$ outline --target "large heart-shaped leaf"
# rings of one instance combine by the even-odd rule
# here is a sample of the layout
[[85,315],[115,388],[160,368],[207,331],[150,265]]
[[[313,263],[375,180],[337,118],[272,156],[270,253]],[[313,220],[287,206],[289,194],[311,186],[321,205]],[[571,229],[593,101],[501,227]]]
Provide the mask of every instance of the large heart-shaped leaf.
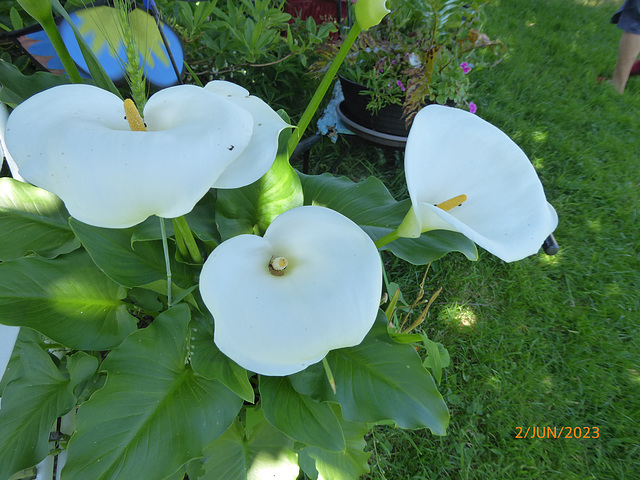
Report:
[[[312,446],[308,446],[299,452],[301,466],[309,464],[314,466],[314,471],[309,472],[305,471],[308,475],[315,474],[313,478],[318,478],[317,472],[326,480],[350,480],[358,478],[369,472],[368,460],[371,454],[363,451],[366,445],[364,437],[369,431],[368,425],[364,423],[349,422],[342,418],[337,405],[332,405],[339,419],[345,437],[346,445],[346,452],[331,452]],[[311,461],[307,462],[305,457],[309,457]]]
[[424,367],[418,354],[411,345],[395,343],[386,331],[387,319],[381,310],[376,322],[367,336],[360,345],[331,351],[326,357],[335,379],[336,391],[335,396],[321,373],[322,367],[314,365],[301,372],[290,377],[293,386],[302,393],[313,396],[316,400],[337,401],[341,404],[344,418],[352,421],[369,423],[392,420],[401,428],[429,428],[435,435],[445,435],[449,420],[449,413],[431,375]]
[[80,250],[51,260],[38,257],[28,257],[0,264],[0,320],[3,324],[29,327],[68,347],[76,349],[101,350],[112,348],[121,343],[124,338],[136,329],[137,319],[129,314],[121,300],[127,295],[124,289],[104,275],[93,263],[85,251]]
[[[382,182],[373,177],[361,182],[355,183],[344,177],[334,177],[329,174],[314,176],[299,173],[302,183],[306,205],[321,205],[337,211],[348,217],[366,231],[374,241],[395,230],[405,217],[411,206],[409,199],[397,203]],[[478,256],[475,244],[460,233],[450,231],[434,230],[423,234],[417,239],[400,238],[382,247],[393,252],[396,256],[416,265],[429,263],[450,252],[456,251],[462,253],[471,260],[476,260]]]
[[293,449],[293,441],[266,421],[260,409],[248,408],[246,412],[247,424],[246,430],[239,422],[234,423],[220,438],[205,451],[205,460],[202,465],[204,473],[197,477],[198,480],[263,480],[267,479],[294,480],[298,477],[299,469],[297,462],[297,456]]
[[197,375],[185,361],[188,352],[189,310],[185,304],[181,304],[157,317],[152,325],[131,335],[116,349],[110,353],[103,365],[108,374],[106,385],[81,406],[78,412],[76,431],[69,443],[67,463],[63,471],[63,478],[70,480],[144,479],[149,480],[164,479],[182,468],[191,460],[202,456],[205,448],[212,443],[231,425],[242,405],[242,400],[216,380],[209,380]]
[[[161,242],[137,242],[132,246],[132,237],[135,232],[135,227],[124,229],[113,229],[101,228],[88,225],[71,218],[70,223],[71,227],[91,256],[96,265],[106,274],[115,281],[126,287],[137,287],[160,281],[166,282],[167,275],[163,249]],[[174,260],[174,255],[170,255],[171,261],[172,282],[183,288],[188,288],[196,283],[194,279],[196,274],[187,266]]]
[[68,224],[69,215],[61,200],[55,195],[32,185],[9,178],[0,178],[0,230],[1,234],[0,247],[0,260],[6,261],[20,258],[32,252],[47,258],[53,258],[58,255],[70,252],[80,247],[80,243],[76,238]]
[[279,430],[295,440],[333,452],[342,452],[345,448],[345,441],[339,421],[329,404],[319,402],[306,395],[301,394],[292,387],[290,380],[286,377],[272,377],[260,376],[260,393],[266,419]]
[[70,411],[77,402],[72,389],[80,382],[93,374],[97,367],[97,360],[82,352],[76,353],[71,361],[73,368],[66,374],[60,372],[47,352],[36,343],[22,341],[19,346],[21,350],[20,357],[23,372],[21,376],[8,384],[3,394],[0,414],[0,478],[7,478],[17,471],[33,466],[46,457],[49,452],[49,434],[53,423],[59,417]]
[[231,360],[220,351],[213,341],[213,320],[208,317],[200,319],[194,319],[190,326],[191,330],[191,364],[195,372],[208,379],[217,379],[244,400],[251,403],[255,402],[253,388],[249,381],[247,371]]

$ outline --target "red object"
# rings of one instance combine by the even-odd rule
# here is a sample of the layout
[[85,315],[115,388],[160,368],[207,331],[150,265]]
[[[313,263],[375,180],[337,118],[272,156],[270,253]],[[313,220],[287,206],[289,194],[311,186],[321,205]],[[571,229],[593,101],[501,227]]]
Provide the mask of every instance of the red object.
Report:
[[[324,22],[338,20],[343,21],[347,15],[347,0],[340,0],[341,8],[342,12],[339,16],[338,4],[338,0],[288,0],[285,11],[293,16],[301,18],[303,20],[309,17],[313,17],[316,22]],[[356,0],[351,0],[353,4]]]
[[633,64],[630,74],[631,75],[640,75],[640,59]]

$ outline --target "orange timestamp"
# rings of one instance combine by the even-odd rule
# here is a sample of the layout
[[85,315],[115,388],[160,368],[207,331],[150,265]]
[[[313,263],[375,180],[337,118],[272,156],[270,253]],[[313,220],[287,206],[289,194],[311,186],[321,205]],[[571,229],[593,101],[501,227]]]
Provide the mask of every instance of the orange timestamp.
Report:
[[595,439],[600,438],[600,434],[599,427],[588,426],[582,427],[577,426],[573,427],[569,426],[555,427],[548,426],[544,427],[536,426],[531,426],[527,427],[516,427],[515,439],[532,439],[536,438],[543,439]]

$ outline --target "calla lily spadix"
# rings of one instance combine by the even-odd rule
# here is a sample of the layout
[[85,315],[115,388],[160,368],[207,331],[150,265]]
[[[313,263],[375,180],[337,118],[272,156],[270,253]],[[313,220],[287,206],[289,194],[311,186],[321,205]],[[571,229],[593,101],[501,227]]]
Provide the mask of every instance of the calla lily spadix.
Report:
[[302,206],[285,211],[270,224],[263,237],[252,235],[239,235],[224,242],[216,248],[204,264],[200,279],[200,292],[207,307],[213,315],[215,327],[214,342],[223,353],[246,369],[263,375],[278,376],[293,374],[321,360],[330,350],[359,344],[373,325],[379,306],[382,284],[382,267],[377,249],[369,237],[353,222],[335,211],[320,206]]
[[204,88],[188,85],[175,86],[160,91],[149,98],[144,109],[145,131],[132,131],[126,119],[122,100],[107,91],[89,85],[63,85],[46,90],[21,103],[8,118],[5,134],[6,145],[23,179],[60,196],[73,217],[96,227],[125,228],[138,224],[151,215],[172,218],[187,214],[211,187],[233,188],[253,183],[268,170],[276,156],[279,132],[288,126],[272,109],[243,89],[227,82],[213,82]]
[[444,106],[432,105],[424,108],[415,117],[408,139],[405,152],[405,172],[412,208],[398,231],[399,236],[416,238],[424,231],[439,229],[458,231],[485,249],[507,262],[519,260],[537,252],[544,241],[556,228],[558,220],[556,212],[546,199],[543,188],[534,168],[525,154],[505,133],[477,116],[462,110]]

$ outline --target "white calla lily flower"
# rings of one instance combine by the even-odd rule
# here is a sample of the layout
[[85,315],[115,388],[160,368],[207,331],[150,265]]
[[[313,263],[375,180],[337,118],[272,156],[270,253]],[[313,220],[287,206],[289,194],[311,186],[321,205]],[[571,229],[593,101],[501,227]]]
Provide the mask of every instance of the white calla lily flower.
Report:
[[[24,179],[59,196],[73,217],[94,226],[113,228],[125,228],[138,224],[151,215],[170,218],[186,215],[210,188],[219,186],[218,181],[234,188],[252,183],[267,171],[275,158],[279,132],[288,125],[260,99],[245,96],[244,102],[236,102],[211,87],[203,88],[190,85],[181,85],[162,90],[150,97],[144,109],[145,131],[133,131],[125,117],[123,102],[110,92],[89,85],[63,85],[43,91],[20,104],[9,116],[5,133],[6,146]],[[228,175],[232,176],[234,181],[220,180]],[[234,162],[240,162],[241,168],[233,167]]]
[[556,212],[546,199],[543,188],[534,168],[525,154],[505,133],[477,116],[462,110],[444,106],[432,105],[424,108],[415,117],[408,139],[405,152],[405,172],[412,209],[398,231],[400,236],[416,238],[424,231],[439,229],[458,231],[491,253],[508,262],[516,261],[538,252],[544,241],[556,228],[558,221]]
[[335,211],[320,206],[304,206],[288,210],[275,219],[262,237],[251,235],[240,235],[226,241],[216,248],[204,264],[200,279],[200,291],[205,304],[213,315],[215,325],[214,342],[223,353],[246,369],[263,375],[278,376],[293,374],[321,360],[330,350],[356,345],[362,341],[374,323],[379,306],[382,284],[382,267],[377,249],[369,237],[353,222]]
[[278,149],[278,137],[281,131],[288,126],[276,112],[263,101],[257,97],[251,96],[246,89],[230,82],[222,81],[211,81],[204,88],[208,91],[227,99],[241,108],[251,112],[254,120],[254,128],[250,143],[242,152],[240,156],[230,164],[216,181],[212,187],[228,189],[241,187],[257,181],[272,165]]

